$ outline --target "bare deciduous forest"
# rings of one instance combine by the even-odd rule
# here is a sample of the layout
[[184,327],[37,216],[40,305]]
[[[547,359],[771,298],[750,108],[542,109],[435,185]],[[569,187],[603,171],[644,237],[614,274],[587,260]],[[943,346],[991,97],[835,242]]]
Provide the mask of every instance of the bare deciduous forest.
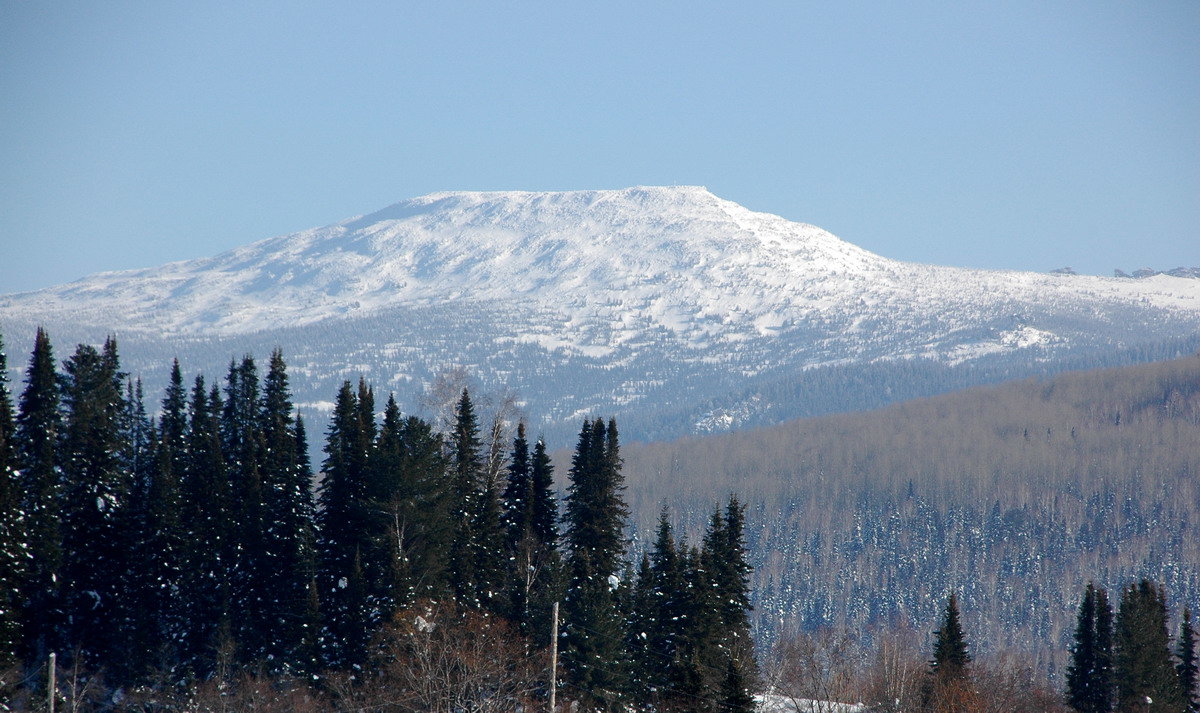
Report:
[[747,537],[755,570],[755,623],[761,644],[771,642],[787,627],[812,632],[828,626],[870,640],[901,622],[926,632],[947,592],[961,592],[965,626],[984,651],[1027,654],[1047,674],[1062,672],[1077,598],[1088,580],[1113,589],[1142,576],[1164,583],[1174,611],[1200,605],[1200,540],[1194,534],[1200,491],[1200,355],[1170,361],[1027,380],[907,402],[877,411],[795,421],[771,428],[657,444],[631,444],[623,451],[635,523],[645,533],[662,502],[671,502],[680,532],[698,533],[712,498],[735,491],[749,504]]

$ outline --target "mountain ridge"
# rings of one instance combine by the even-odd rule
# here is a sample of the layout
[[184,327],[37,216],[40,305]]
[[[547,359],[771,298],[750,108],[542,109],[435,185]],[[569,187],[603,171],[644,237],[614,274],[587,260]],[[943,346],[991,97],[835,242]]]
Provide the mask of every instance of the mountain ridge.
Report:
[[[368,376],[382,388],[412,392],[445,367],[464,367],[489,388],[515,389],[556,424],[589,413],[704,406],[744,391],[747,378],[853,364],[922,360],[952,365],[1002,358],[1032,365],[1072,350],[1121,348],[1200,334],[1200,281],[1160,275],[1139,280],[945,267],[895,261],[863,250],[818,227],[751,210],[698,187],[640,187],[615,190],[543,192],[440,192],[403,201],[334,224],[258,241],[217,255],[132,271],[102,273],[62,286],[0,297],[0,328],[13,335],[42,323],[73,340],[96,340],[100,331],[120,333],[135,367],[170,344],[264,353],[277,344],[296,356],[295,366],[314,375],[296,386],[302,401],[324,403],[338,374]],[[731,414],[767,407],[740,396],[719,408]],[[201,364],[211,374],[230,358]]]

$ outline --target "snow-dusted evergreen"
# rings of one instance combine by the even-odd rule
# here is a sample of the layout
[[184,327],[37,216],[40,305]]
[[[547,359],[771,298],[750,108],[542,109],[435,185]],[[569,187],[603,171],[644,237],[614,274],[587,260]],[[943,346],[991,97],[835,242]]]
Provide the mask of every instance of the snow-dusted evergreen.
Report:
[[466,366],[490,388],[502,385],[520,393],[557,443],[564,443],[582,415],[620,411],[626,433],[638,438],[723,429],[795,416],[787,384],[810,377],[816,369],[868,365],[898,369],[994,365],[1008,376],[1032,371],[1049,356],[1146,344],[1196,334],[1200,327],[1200,281],[1161,274],[1137,280],[1070,275],[974,270],[905,263],[874,255],[815,227],[755,212],[696,187],[643,187],[612,191],[441,193],[416,198],[334,225],[269,239],[210,258],[133,271],[100,274],[60,287],[0,297],[0,331],[18,335],[46,323],[60,342],[98,341],[109,328],[120,332],[127,366],[165,382],[171,350],[185,349],[211,374],[233,354],[288,347],[298,406],[324,409],[348,369],[409,400],[434,373],[450,364]]

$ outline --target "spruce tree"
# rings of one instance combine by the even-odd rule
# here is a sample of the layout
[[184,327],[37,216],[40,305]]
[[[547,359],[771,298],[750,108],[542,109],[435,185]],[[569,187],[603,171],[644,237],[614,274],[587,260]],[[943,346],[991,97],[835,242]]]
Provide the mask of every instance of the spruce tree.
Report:
[[456,409],[454,426],[450,438],[450,474],[453,522],[448,565],[449,577],[453,593],[461,603],[473,606],[479,604],[476,571],[476,535],[474,531],[479,507],[482,466],[481,443],[473,405],[467,389],[463,389]]
[[1072,657],[1066,673],[1067,701],[1070,706],[1080,713],[1091,713],[1091,702],[1093,698],[1092,679],[1096,666],[1095,638],[1096,608],[1094,584],[1089,583],[1086,588],[1083,600],[1080,605],[1071,653]]
[[744,539],[745,507],[735,495],[731,495],[722,514],[715,513],[704,546],[708,567],[712,574],[718,616],[724,636],[723,646],[738,660],[738,672],[746,681],[751,681],[758,675],[748,615],[752,608],[750,601],[750,577],[752,570],[746,559],[747,555]]
[[118,606],[121,627],[124,633],[108,670],[111,682],[136,683],[149,680],[154,672],[169,671],[176,661],[180,621],[177,609],[181,585],[183,536],[181,528],[178,484],[166,460],[166,449],[161,445],[156,425],[146,414],[140,379],[135,385],[127,383],[126,396],[125,441],[129,449],[124,465],[131,477],[132,483],[120,527],[129,556]]
[[532,528],[533,496],[532,466],[524,422],[519,422],[509,459],[507,484],[502,498],[504,507],[504,524],[508,548],[514,553],[518,551],[521,541],[530,535]]
[[628,682],[623,654],[622,622],[615,595],[625,551],[624,528],[628,512],[622,496],[623,484],[615,420],[607,428],[601,419],[584,423],[572,462],[566,505],[566,564],[568,581],[564,606],[564,638],[563,661],[574,684],[586,692],[585,704],[597,710],[615,710],[620,708]]
[[544,439],[539,438],[535,445],[531,463],[531,504],[530,527],[536,542],[551,550],[555,550],[559,539],[558,524],[558,504],[553,488],[553,467],[547,451]]
[[1098,588],[1096,592],[1095,613],[1096,617],[1095,632],[1095,664],[1092,690],[1094,695],[1092,706],[1093,710],[1107,713],[1112,710],[1115,695],[1114,680],[1114,611],[1110,602],[1107,591],[1103,588]]
[[104,661],[113,653],[117,638],[113,628],[122,592],[122,579],[128,565],[128,551],[123,545],[122,518],[132,484],[121,458],[128,448],[121,426],[126,407],[122,395],[123,375],[120,371],[115,342],[110,337],[102,352],[82,343],[64,366],[63,399],[66,412],[63,431],[62,572],[68,643],[90,661]]
[[221,417],[222,451],[226,460],[226,473],[230,483],[236,528],[233,532],[236,542],[230,575],[231,615],[231,633],[235,641],[238,660],[243,663],[257,663],[266,660],[272,632],[279,625],[271,615],[270,589],[273,582],[272,562],[268,550],[268,518],[267,489],[262,468],[265,448],[263,440],[260,390],[256,362],[248,353],[240,363],[231,363],[226,379],[224,408]]
[[311,472],[300,456],[294,412],[285,364],[281,350],[276,349],[271,356],[267,374],[263,382],[259,419],[262,446],[260,470],[263,484],[264,522],[264,556],[261,562],[264,571],[257,579],[266,587],[263,622],[267,629],[263,653],[273,669],[285,671],[303,670],[311,663],[305,661],[304,649],[310,615],[308,589],[315,573],[314,526],[315,507],[311,489]]
[[[174,360],[162,402],[157,434],[152,422],[148,431],[151,459],[142,467],[135,467],[135,483],[146,496],[144,554],[140,559],[148,571],[159,615],[152,635],[158,638],[159,659],[154,668],[163,669],[177,662],[186,625],[186,614],[182,609],[188,534],[184,523],[183,484],[188,462],[188,438],[187,395],[178,361]],[[139,424],[145,423],[139,383],[134,421]],[[136,430],[141,433],[143,426],[139,425]],[[141,442],[135,433],[134,442]]]
[[1176,667],[1187,713],[1197,713],[1200,709],[1200,701],[1197,688],[1199,670],[1197,662],[1196,639],[1196,632],[1192,625],[1190,609],[1184,609],[1176,651],[1177,663]]
[[750,682],[752,678],[743,668],[738,657],[729,657],[727,664],[726,673],[722,684],[719,705],[716,709],[722,713],[754,713],[758,708],[755,700],[750,691]]
[[[338,392],[325,446],[324,478],[318,494],[318,581],[323,619],[322,653],[326,664],[340,669],[360,664],[366,653],[355,646],[355,642],[363,641],[375,623],[370,610],[363,570],[363,552],[370,551],[373,537],[371,512],[368,503],[369,492],[368,467],[369,444],[364,435],[366,426],[359,398],[346,380]],[[360,387],[360,394],[370,393]]]
[[563,563],[558,548],[558,503],[553,487],[553,466],[547,453],[544,440],[539,438],[534,447],[530,463],[530,512],[528,546],[523,546],[522,551],[528,555],[524,560],[526,576],[522,578],[526,603],[525,628],[537,646],[549,645],[549,632],[553,603],[561,600],[565,588]]
[[965,679],[967,675],[967,665],[972,661],[967,649],[966,640],[961,625],[956,593],[950,594],[940,627],[934,633],[934,644],[933,657],[930,663],[930,671],[938,681],[948,681]]
[[961,626],[956,593],[951,593],[939,627],[934,633],[934,649],[929,671],[930,677],[922,687],[922,704],[924,709],[970,713],[972,705],[968,667],[971,658],[968,652],[964,633]]
[[39,327],[26,375],[26,385],[20,398],[16,422],[16,458],[20,473],[18,480],[22,494],[21,509],[25,516],[25,529],[28,548],[28,566],[21,588],[20,598],[22,609],[21,655],[27,663],[42,662],[50,651],[63,649],[62,629],[64,624],[61,596],[62,545],[58,442],[61,436],[60,387],[49,336]]
[[643,662],[649,669],[642,671],[652,701],[669,698],[668,691],[679,690],[686,686],[688,655],[687,645],[693,611],[682,559],[676,545],[669,519],[669,513],[664,503],[660,516],[655,541],[649,555],[649,581],[644,593],[646,610],[643,615],[644,643],[645,652]]
[[1081,713],[1110,713],[1112,704],[1111,667],[1111,634],[1112,612],[1105,593],[1089,582],[1079,609],[1072,648],[1072,657],[1066,673],[1067,701],[1070,706]]
[[197,376],[192,387],[188,410],[187,453],[181,486],[182,498],[182,515],[186,535],[183,552],[183,569],[180,607],[183,623],[180,646],[183,669],[195,676],[205,678],[213,673],[223,631],[228,631],[230,610],[229,576],[236,540],[232,515],[232,495],[225,473],[225,460],[222,453],[219,420],[222,404],[216,388],[208,392],[203,376]]
[[1152,700],[1156,709],[1172,713],[1181,713],[1185,708],[1184,698],[1178,675],[1171,661],[1165,596],[1160,586],[1144,578],[1138,584],[1128,586],[1123,592],[1117,617],[1114,648],[1117,709],[1123,713],[1143,710],[1147,698]]
[[16,426],[11,395],[8,386],[7,361],[2,336],[0,336],[0,671],[15,664],[21,629],[21,609],[20,586],[23,580],[29,555],[22,510],[14,439]]
[[450,530],[445,459],[442,440],[429,423],[414,416],[403,417],[393,396],[389,396],[371,462],[371,487],[368,493],[372,510],[376,517],[376,544],[372,567],[379,572],[377,595],[384,603],[388,615],[422,597],[439,597],[446,593],[447,572],[445,566]]

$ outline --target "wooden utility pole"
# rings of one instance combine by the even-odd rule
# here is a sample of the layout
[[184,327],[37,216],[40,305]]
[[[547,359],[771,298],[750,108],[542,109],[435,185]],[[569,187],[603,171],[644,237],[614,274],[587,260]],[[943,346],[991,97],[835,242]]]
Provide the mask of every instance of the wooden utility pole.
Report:
[[47,692],[48,700],[48,709],[49,713],[55,713],[56,691],[56,653],[49,653],[48,668],[48,688]]
[[551,651],[550,683],[549,690],[549,713],[555,713],[556,707],[557,660],[558,656],[558,609],[559,605],[557,601],[552,604]]

